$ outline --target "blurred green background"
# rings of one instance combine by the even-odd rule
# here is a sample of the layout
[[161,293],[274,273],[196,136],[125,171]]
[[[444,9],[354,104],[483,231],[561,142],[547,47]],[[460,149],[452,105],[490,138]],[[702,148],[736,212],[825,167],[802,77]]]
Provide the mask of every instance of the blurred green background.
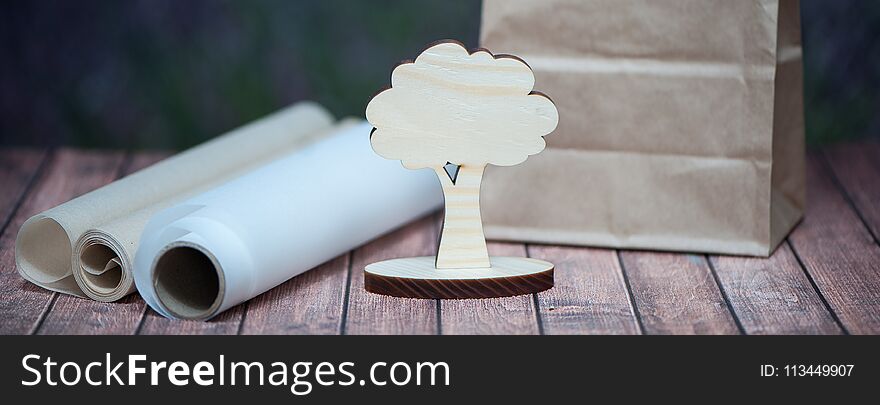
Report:
[[[79,1],[13,1],[0,4],[0,145],[68,145],[116,148],[185,148],[301,99],[312,99],[329,108],[336,116],[361,115],[370,97],[386,84],[394,62],[415,56],[427,43],[439,38],[458,38],[471,48],[478,44],[480,0],[458,1],[209,1],[105,1],[83,0]],[[880,135],[880,119],[877,89],[880,85],[880,2],[859,0],[803,0],[802,6],[805,65],[805,101],[808,141],[812,144],[851,138]]]

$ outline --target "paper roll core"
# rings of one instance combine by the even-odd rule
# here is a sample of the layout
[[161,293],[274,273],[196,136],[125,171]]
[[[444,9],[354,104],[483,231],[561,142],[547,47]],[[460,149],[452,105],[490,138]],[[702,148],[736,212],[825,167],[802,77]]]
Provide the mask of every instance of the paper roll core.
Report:
[[82,274],[91,286],[106,290],[114,290],[118,288],[122,280],[122,268],[119,261],[119,255],[109,246],[99,243],[88,245],[84,248],[80,255],[80,260],[84,271]]
[[89,297],[95,300],[103,302],[111,302],[122,298],[133,290],[133,279],[130,274],[131,264],[128,260],[123,245],[109,234],[102,231],[93,229],[86,232],[79,238],[74,246],[73,275],[79,288]]
[[188,244],[176,243],[169,246],[159,255],[154,263],[153,274],[153,282],[157,298],[161,306],[176,317],[183,319],[198,320],[205,320],[215,315],[221,304],[225,287],[225,279],[215,258],[202,248]]

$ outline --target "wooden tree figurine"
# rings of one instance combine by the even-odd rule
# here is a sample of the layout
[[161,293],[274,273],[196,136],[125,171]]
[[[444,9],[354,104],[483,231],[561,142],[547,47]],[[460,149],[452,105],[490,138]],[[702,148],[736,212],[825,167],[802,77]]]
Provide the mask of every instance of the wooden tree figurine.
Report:
[[399,64],[392,72],[392,86],[376,95],[367,106],[366,118],[374,127],[371,137],[371,145],[376,153],[388,159],[401,160],[404,167],[411,169],[432,168],[439,178],[445,198],[445,213],[437,257],[396,259],[372,264],[365,268],[365,286],[368,291],[397,296],[425,298],[473,298],[507,296],[541,291],[553,286],[553,264],[530,258],[489,257],[483,232],[479,202],[481,182],[486,165],[513,166],[544,150],[544,137],[555,129],[558,122],[557,110],[549,98],[532,90],[535,80],[531,69],[521,59],[507,55],[494,55],[483,48],[470,53],[456,41],[441,41],[429,47],[414,60]]

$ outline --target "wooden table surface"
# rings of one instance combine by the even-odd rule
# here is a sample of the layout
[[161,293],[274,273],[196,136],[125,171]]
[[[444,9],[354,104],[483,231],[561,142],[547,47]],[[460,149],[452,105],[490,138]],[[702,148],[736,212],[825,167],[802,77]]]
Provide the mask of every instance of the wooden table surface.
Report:
[[17,231],[26,218],[168,156],[162,153],[127,153],[119,151],[0,149],[0,323],[0,333],[7,334],[878,334],[880,329],[880,144],[870,141],[835,145],[808,153],[808,209],[804,220],[769,259],[492,242],[489,247],[492,254],[527,255],[546,259],[556,264],[556,288],[534,295],[484,300],[410,300],[375,295],[364,292],[362,269],[366,264],[387,258],[434,254],[441,216],[435,213],[340,256],[208,322],[167,320],[153,311],[135,294],[115,303],[102,303],[46,291],[23,280],[15,269],[13,249]]

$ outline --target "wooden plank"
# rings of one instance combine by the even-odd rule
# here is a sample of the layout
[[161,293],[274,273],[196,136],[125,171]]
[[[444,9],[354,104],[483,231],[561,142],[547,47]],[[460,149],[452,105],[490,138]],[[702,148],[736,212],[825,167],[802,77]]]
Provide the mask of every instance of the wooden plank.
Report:
[[133,334],[139,325],[146,306],[141,298],[135,294],[130,295],[117,302],[105,303],[94,301],[90,299],[59,294],[54,304],[35,333],[42,335],[100,334]]
[[730,303],[746,334],[772,335],[781,334],[840,334],[842,331],[822,302],[787,243],[783,243],[770,258],[735,257],[729,256],[711,256],[710,260]]
[[0,150],[0,198],[0,232],[3,232],[15,209],[32,183],[47,155],[45,150],[15,148]]
[[537,294],[538,306],[542,329],[545,334],[637,334],[641,333],[617,257],[615,250],[534,245],[529,247],[530,257],[549,261],[556,266],[554,288]]
[[118,152],[83,151],[63,149],[52,155],[47,167],[15,213],[0,238],[0,294],[3,298],[0,302],[0,334],[20,334],[33,333],[39,325],[50,306],[55,293],[36,286],[22,279],[15,268],[14,249],[15,238],[22,223],[31,216],[110,182],[116,177],[123,160],[123,154]]
[[820,156],[811,153],[808,157],[807,174],[807,190],[808,202],[805,218],[789,237],[794,253],[799,257],[818,289],[848,332],[856,334],[880,334],[880,248],[832,180]]
[[438,215],[429,215],[356,249],[353,254],[349,282],[348,301],[343,334],[438,334],[438,311],[437,300],[402,298],[393,297],[369,293],[364,290],[363,279],[363,270],[366,265],[377,261],[401,257],[436,255],[438,239],[436,226]]
[[668,253],[621,251],[620,258],[646,334],[739,334],[740,331],[716,282],[705,256]]
[[840,144],[825,150],[825,155],[829,161],[833,173],[848,197],[873,235],[874,239],[880,243],[880,145],[870,142]]
[[[442,334],[454,335],[471,334],[535,335],[539,333],[537,318],[534,303],[534,294],[512,297],[488,299],[440,300],[441,328]],[[490,256],[506,256],[525,257],[527,253],[524,244],[491,242],[487,245]]]
[[298,334],[331,335],[339,334],[342,326],[342,318],[351,253],[346,253],[318,267],[298,276],[259,296],[250,301],[241,330],[241,334]]
[[233,335],[238,333],[240,327],[247,302],[227,310],[209,321],[188,321],[168,319],[148,308],[138,333],[144,335]]
[[[65,295],[59,295],[51,309],[37,331],[38,334],[134,334],[139,326],[146,310],[146,304],[136,292],[117,302],[107,303]],[[125,176],[139,170],[163,159],[171,154],[170,152],[150,152],[131,155],[122,166],[121,175]]]

